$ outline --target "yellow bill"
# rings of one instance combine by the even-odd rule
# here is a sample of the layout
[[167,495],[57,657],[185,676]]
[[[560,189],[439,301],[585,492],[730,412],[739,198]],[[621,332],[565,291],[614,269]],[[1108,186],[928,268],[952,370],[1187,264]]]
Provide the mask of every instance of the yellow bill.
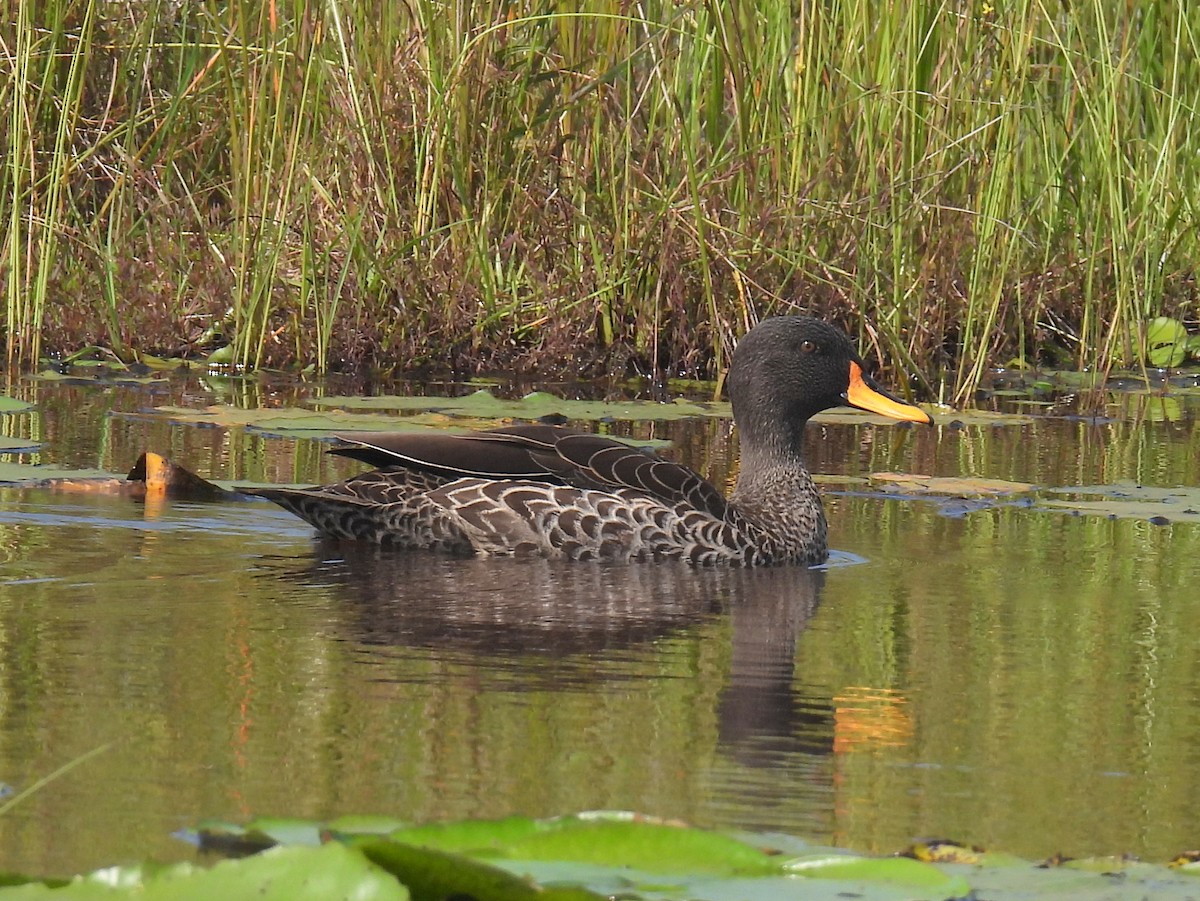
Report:
[[864,372],[857,362],[851,361],[850,366],[850,384],[844,396],[849,405],[898,420],[932,425],[933,420],[929,414],[917,407],[906,403],[890,395],[876,385]]

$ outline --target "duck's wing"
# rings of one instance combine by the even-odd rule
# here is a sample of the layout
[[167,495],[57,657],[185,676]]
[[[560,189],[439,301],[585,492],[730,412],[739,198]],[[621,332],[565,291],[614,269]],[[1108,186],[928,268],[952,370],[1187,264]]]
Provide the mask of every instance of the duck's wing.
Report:
[[562,483],[553,472],[536,462],[533,455],[553,448],[557,433],[568,433],[572,430],[542,425],[530,425],[461,434],[430,432],[367,433],[338,436],[341,445],[332,449],[330,453],[353,458],[379,468],[404,468],[447,479],[476,478],[495,480],[518,479]]
[[725,518],[727,499],[710,483],[689,468],[646,451],[603,436],[550,425],[528,424],[458,435],[434,433],[372,433],[340,437],[345,444],[331,451],[375,466],[408,468],[445,478],[521,479],[597,490],[630,489],[652,496],[671,506],[683,504],[717,518]]

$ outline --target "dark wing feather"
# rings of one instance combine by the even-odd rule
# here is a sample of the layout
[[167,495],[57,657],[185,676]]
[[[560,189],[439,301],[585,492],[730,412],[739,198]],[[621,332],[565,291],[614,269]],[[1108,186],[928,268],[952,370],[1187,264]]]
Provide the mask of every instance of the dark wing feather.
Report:
[[684,465],[662,459],[657,456],[613,440],[586,433],[577,433],[561,437],[555,448],[559,455],[573,466],[575,471],[585,475],[590,487],[623,487],[638,490],[671,505],[683,503],[721,520],[727,512],[727,500],[712,484]]
[[400,467],[447,478],[474,477],[498,480],[520,479],[599,490],[626,488],[640,491],[670,505],[685,504],[720,519],[725,517],[728,502],[714,486],[685,466],[603,436],[550,425],[528,424],[457,435],[434,433],[372,433],[340,437],[345,444],[331,451],[379,467]]
[[[531,457],[531,450],[543,450],[554,445],[547,431],[556,427],[530,426],[460,434],[426,433],[371,433],[338,436],[343,445],[332,449],[331,453],[356,459],[376,467],[402,467],[450,478],[475,477],[490,479],[525,479],[555,483],[560,481]],[[531,434],[516,432],[522,428],[530,428]]]

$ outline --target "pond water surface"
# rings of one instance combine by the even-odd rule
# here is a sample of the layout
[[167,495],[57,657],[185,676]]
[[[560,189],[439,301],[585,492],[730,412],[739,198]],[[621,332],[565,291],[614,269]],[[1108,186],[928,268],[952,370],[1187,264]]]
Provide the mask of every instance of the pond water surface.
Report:
[[[0,870],[58,873],[141,859],[191,856],[171,832],[204,819],[385,813],[420,821],[621,807],[702,825],[777,831],[864,851],[893,852],[919,838],[946,837],[1032,857],[1128,852],[1159,861],[1200,843],[1200,526],[1047,511],[1019,502],[978,505],[889,497],[842,479],[825,486],[835,561],[825,569],[703,570],[675,564],[614,566],[506,560],[453,560],[320,544],[306,525],[266,502],[163,503],[35,489],[0,489],[0,780],[18,792],[98,747],[108,746],[0,815]],[[1051,487],[1133,481],[1159,486],[1200,485],[1200,399],[1109,395],[1106,420],[1043,417],[1024,424],[911,429],[863,424],[810,426],[809,465],[818,474],[854,477],[881,470],[1012,479]],[[311,483],[332,480],[362,467],[322,454],[327,445],[129,415],[159,404],[277,404],[298,399],[286,389],[195,381],[150,389],[22,382],[8,392],[34,402],[34,411],[3,417],[4,434],[37,437],[45,448],[20,460],[124,472],[143,449],[156,450],[209,478]],[[605,426],[673,440],[673,454],[722,484],[737,468],[727,421]]]

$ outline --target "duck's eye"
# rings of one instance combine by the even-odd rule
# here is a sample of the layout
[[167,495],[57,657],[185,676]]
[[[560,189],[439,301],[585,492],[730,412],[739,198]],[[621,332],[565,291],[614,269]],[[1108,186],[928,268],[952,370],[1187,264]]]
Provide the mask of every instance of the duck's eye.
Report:
[[815,352],[817,349],[816,343],[810,340],[804,340],[800,343],[799,348],[800,352],[806,354]]

